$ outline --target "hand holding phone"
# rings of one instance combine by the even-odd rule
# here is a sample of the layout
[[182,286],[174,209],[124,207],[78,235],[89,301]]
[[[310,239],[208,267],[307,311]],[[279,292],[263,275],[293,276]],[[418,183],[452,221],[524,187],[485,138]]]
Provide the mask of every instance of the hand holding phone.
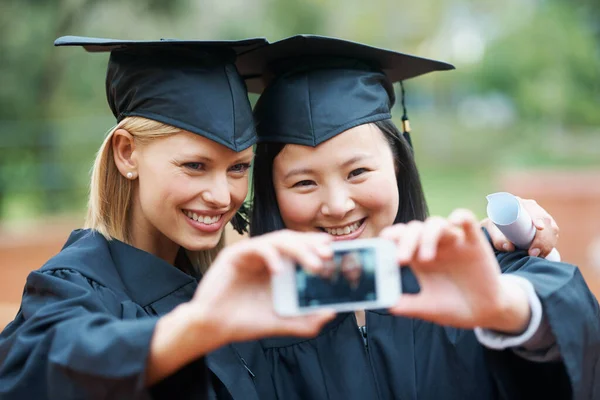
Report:
[[419,292],[414,294],[403,294],[398,300],[397,304],[389,309],[390,313],[395,315],[420,319],[443,325],[466,329],[477,327],[509,333],[517,333],[522,331],[528,322],[530,309],[526,292],[513,281],[502,279],[501,269],[494,253],[474,214],[468,210],[458,209],[451,213],[448,218],[430,217],[423,221],[414,221],[396,224],[383,230],[381,236],[393,240],[397,245],[397,261],[402,265],[409,265],[419,284]]
[[359,240],[333,242],[333,257],[325,263],[324,267],[316,273],[307,272],[301,265],[286,260],[281,272],[272,277],[272,290],[275,311],[281,315],[290,316],[305,314],[321,309],[330,309],[340,312],[345,312],[368,309],[387,308],[395,304],[401,292],[400,275],[395,255],[396,246],[393,242],[383,239],[363,239]]

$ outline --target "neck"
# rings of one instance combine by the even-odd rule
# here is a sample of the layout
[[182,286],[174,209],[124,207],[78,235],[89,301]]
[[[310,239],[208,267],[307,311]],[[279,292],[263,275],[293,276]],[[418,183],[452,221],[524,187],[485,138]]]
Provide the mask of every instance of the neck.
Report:
[[131,210],[131,216],[130,220],[131,228],[130,235],[131,245],[156,256],[162,259],[172,265],[174,265],[177,254],[181,246],[167,237],[153,226],[148,220],[144,218],[139,207],[134,206]]

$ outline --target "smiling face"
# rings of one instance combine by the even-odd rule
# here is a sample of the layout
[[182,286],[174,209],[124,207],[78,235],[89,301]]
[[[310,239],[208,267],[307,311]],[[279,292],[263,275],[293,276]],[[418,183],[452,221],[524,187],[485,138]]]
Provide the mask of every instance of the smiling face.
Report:
[[275,159],[273,166],[273,181],[278,204],[283,222],[288,229],[300,231],[325,231],[331,234],[338,240],[375,237],[383,228],[392,225],[398,211],[399,197],[392,151],[382,132],[373,124],[366,124],[348,130],[314,147],[292,144],[286,145]]
[[243,202],[247,194],[249,169],[253,154],[252,147],[240,152],[235,152],[222,145],[198,135],[187,132],[182,132],[169,136],[151,140],[146,143],[135,146],[131,154],[132,165],[135,165],[137,178],[133,196],[131,217],[132,235],[136,246],[164,258],[171,258],[180,246],[193,251],[206,250],[216,246],[222,234],[224,227],[232,218]]

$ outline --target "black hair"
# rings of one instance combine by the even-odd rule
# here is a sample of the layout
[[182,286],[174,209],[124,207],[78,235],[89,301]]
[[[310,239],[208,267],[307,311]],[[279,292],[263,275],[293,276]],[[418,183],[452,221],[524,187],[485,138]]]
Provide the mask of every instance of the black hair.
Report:
[[[413,155],[412,148],[391,120],[387,119],[373,123],[383,134],[391,148],[396,168],[396,178],[399,197],[398,209],[394,223],[408,222],[414,219],[424,221],[428,214],[427,206],[418,171]],[[273,182],[273,166],[275,158],[286,144],[282,143],[259,143],[256,148],[254,165],[252,190],[253,206],[250,221],[250,236],[256,236],[285,228],[278,205]]]

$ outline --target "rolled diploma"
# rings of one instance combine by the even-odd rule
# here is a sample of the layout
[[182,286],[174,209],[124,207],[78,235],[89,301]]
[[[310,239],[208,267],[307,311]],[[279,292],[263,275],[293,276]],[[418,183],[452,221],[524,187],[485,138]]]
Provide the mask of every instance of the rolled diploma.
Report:
[[[487,210],[487,214],[490,219],[506,237],[510,241],[518,248],[525,249],[529,248],[536,234],[536,229],[530,216],[514,195],[506,192],[498,192],[486,196],[488,201]],[[546,260],[555,261],[560,261],[560,255],[555,248],[546,256]]]

